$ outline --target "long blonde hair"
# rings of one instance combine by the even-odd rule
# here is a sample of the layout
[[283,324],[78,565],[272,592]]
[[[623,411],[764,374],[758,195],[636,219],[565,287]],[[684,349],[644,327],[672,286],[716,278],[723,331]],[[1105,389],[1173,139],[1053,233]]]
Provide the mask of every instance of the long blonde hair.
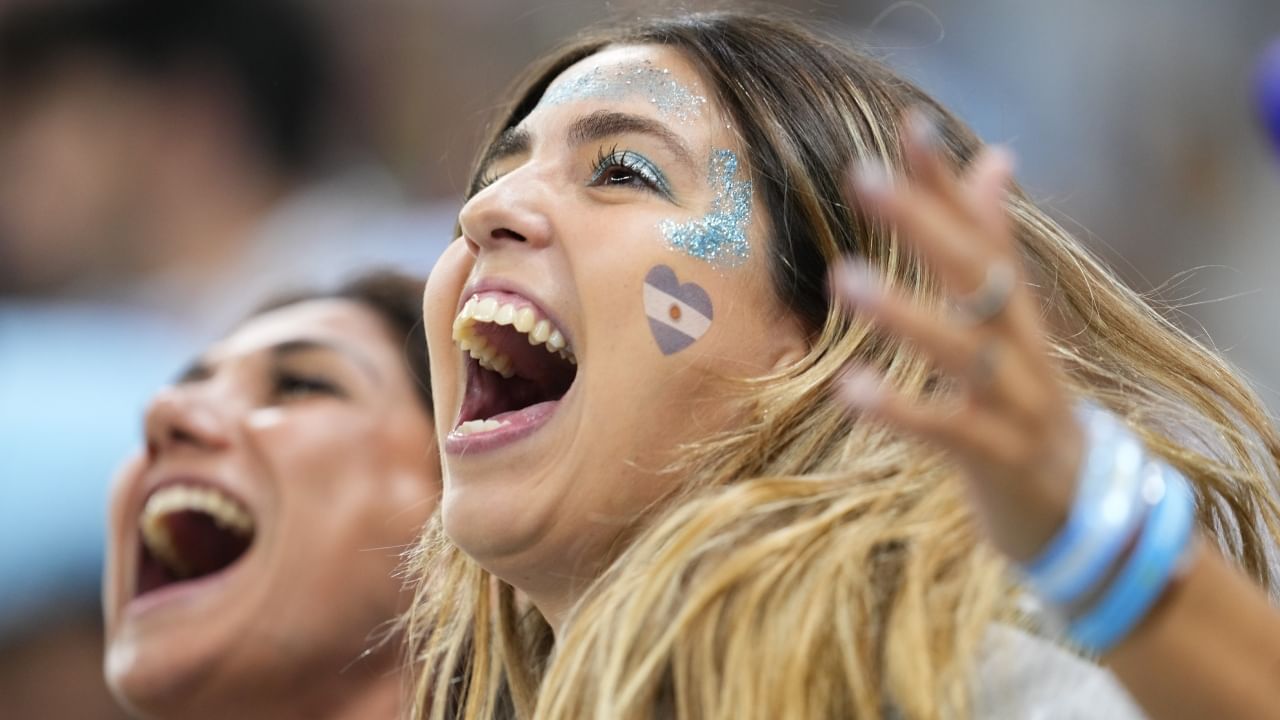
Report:
[[[417,718],[705,718],[878,717],[889,709],[913,719],[967,715],[975,660],[992,622],[1019,622],[1016,585],[1003,560],[982,542],[952,466],[936,452],[879,425],[850,417],[830,396],[833,381],[851,359],[878,369],[901,391],[921,398],[937,391],[938,372],[919,353],[826,302],[826,266],[846,253],[864,257],[891,282],[923,304],[941,308],[940,286],[888,228],[870,222],[842,199],[841,186],[851,161],[871,157],[901,169],[900,122],[907,108],[924,107],[938,119],[948,155],[962,169],[980,149],[980,140],[920,90],[871,59],[786,19],[719,12],[646,21],[592,35],[552,54],[520,79],[492,137],[521,121],[558,73],[609,44],[659,44],[681,51],[700,70],[739,132],[772,226],[772,275],[779,295],[812,332],[808,356],[777,375],[734,383],[742,422],[686,447],[678,468],[680,494],[637,521],[629,542],[581,599],[558,640],[537,612],[522,610],[511,587],[488,575],[445,538],[436,522],[410,561],[420,587],[407,623],[418,677],[413,691]],[[1114,411],[1195,484],[1203,526],[1225,552],[1267,589],[1274,587],[1267,549],[1280,532],[1280,514],[1271,494],[1280,459],[1280,441],[1256,398],[1223,362],[1130,291],[1050,218],[1016,190],[1007,206],[1030,276],[1042,299],[1051,346],[1074,392]]]

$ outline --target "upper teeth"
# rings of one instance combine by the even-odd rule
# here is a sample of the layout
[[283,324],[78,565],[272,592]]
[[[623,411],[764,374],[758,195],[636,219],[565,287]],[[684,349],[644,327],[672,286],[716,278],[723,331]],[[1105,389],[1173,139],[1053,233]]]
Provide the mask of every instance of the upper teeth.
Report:
[[508,379],[514,375],[511,358],[490,345],[486,339],[475,332],[474,327],[478,322],[512,326],[517,331],[526,335],[531,345],[544,345],[549,352],[555,353],[572,364],[576,364],[576,357],[567,344],[565,337],[550,321],[531,306],[518,307],[511,303],[500,304],[497,298],[472,296],[466,303],[453,323],[453,338],[462,350],[467,351],[482,367],[499,373]]
[[252,534],[254,527],[253,519],[240,503],[226,494],[212,487],[188,485],[171,485],[156,491],[148,499],[139,520],[143,540],[153,555],[182,575],[190,572],[177,549],[167,526],[162,520],[170,514],[183,511],[197,511],[210,515],[218,526],[243,536]]

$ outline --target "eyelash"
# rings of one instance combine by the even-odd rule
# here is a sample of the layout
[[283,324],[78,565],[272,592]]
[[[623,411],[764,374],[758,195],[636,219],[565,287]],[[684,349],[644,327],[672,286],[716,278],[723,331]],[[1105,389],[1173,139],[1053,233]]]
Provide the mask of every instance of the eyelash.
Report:
[[[625,169],[638,179],[642,188],[655,192],[667,198],[672,198],[670,186],[661,170],[644,156],[629,150],[620,151],[616,145],[606,150],[602,147],[589,168],[591,175],[589,185],[599,185],[608,170],[619,168]],[[497,181],[502,176],[486,168],[484,173],[477,179],[470,195],[475,195]],[[622,185],[631,183],[603,183],[607,185]]]
[[336,384],[323,378],[282,371],[274,374],[273,379],[273,395],[277,398],[284,400],[298,399],[314,395],[328,395],[338,397],[345,395]]
[[611,186],[634,185],[630,182],[602,182],[610,170],[620,168],[625,170],[641,183],[640,187],[657,193],[667,198],[671,197],[670,187],[661,170],[644,156],[629,150],[619,151],[616,145],[607,151],[602,147],[591,167],[591,179],[588,184],[595,186],[600,185]]
[[501,176],[490,169],[486,168],[482,175],[475,181],[474,186],[468,196],[473,196],[491,185],[498,180]]

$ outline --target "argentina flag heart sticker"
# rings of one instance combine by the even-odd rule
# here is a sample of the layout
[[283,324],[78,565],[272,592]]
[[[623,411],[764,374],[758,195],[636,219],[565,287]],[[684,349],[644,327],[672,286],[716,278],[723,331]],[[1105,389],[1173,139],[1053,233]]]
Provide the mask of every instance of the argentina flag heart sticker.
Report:
[[689,346],[706,332],[712,322],[713,312],[710,297],[702,287],[694,283],[679,284],[675,271],[665,265],[657,265],[647,273],[643,288],[644,307],[653,336],[663,354],[670,355]]

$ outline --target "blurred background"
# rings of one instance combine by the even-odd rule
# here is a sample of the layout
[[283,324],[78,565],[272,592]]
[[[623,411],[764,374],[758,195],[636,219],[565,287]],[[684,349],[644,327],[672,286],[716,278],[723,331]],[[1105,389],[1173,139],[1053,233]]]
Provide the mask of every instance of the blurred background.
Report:
[[[588,24],[653,10],[654,3],[575,0],[321,0],[153,4],[128,21],[92,9],[101,2],[0,1],[0,718],[117,718],[99,677],[98,589],[107,488],[114,468],[140,441],[141,412],[151,391],[266,296],[304,285],[325,284],[376,263],[425,273],[449,239],[472,154],[504,87],[527,62]],[[1251,97],[1252,67],[1267,42],[1280,34],[1280,5],[1272,0],[1134,0],[911,2],[761,2],[813,18],[880,55],[960,112],[986,139],[1013,147],[1027,188],[1140,290],[1171,306],[1184,327],[1215,344],[1246,373],[1272,408],[1280,408],[1280,342],[1273,323],[1279,308],[1280,160],[1259,129]],[[727,3],[684,2],[673,8],[698,9]]]

